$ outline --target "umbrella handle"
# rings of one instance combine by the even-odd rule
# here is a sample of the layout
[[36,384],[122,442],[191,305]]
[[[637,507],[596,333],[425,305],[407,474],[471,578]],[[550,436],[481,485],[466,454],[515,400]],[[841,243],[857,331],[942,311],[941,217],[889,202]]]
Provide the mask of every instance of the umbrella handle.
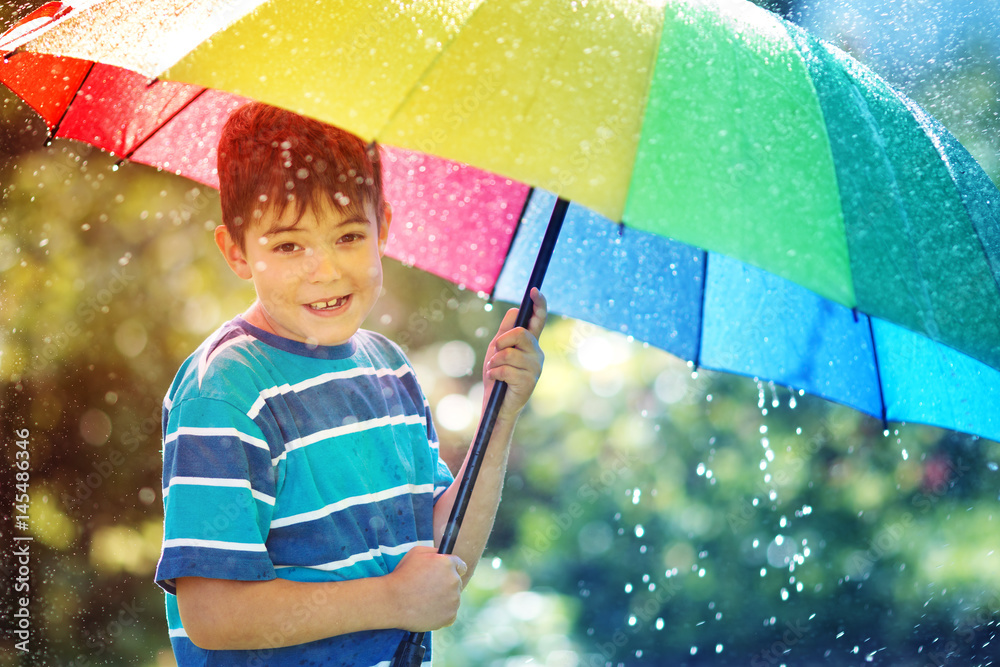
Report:
[[[456,498],[442,537],[438,552],[443,555],[452,553],[494,426],[508,386],[506,382],[499,381],[494,384],[475,438],[469,452],[468,462],[457,492]],[[514,327],[527,327],[533,313],[532,288],[540,289],[569,204],[567,200],[560,198],[556,202],[523,297]],[[393,659],[392,667],[417,667],[421,664],[425,649],[422,645],[425,633],[410,632],[401,641]]]

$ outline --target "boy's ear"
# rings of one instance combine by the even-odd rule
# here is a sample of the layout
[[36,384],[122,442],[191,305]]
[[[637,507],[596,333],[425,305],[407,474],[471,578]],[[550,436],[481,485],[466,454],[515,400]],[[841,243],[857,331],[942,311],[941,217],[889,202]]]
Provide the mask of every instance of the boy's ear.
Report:
[[387,202],[385,202],[384,211],[384,220],[379,229],[379,241],[378,245],[380,257],[384,256],[392,217],[392,210],[391,205]]
[[215,241],[223,255],[227,263],[236,275],[241,278],[247,280],[252,279],[252,272],[242,250],[232,237],[225,225],[218,225],[215,230]]

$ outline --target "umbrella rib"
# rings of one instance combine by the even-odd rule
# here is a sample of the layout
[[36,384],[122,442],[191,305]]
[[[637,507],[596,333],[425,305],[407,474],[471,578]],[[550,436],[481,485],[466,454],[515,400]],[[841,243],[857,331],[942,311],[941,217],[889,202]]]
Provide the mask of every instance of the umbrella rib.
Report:
[[698,330],[696,340],[696,349],[693,361],[696,371],[700,365],[700,357],[702,349],[702,342],[703,336],[707,288],[707,276],[709,256],[709,252],[705,250],[700,250],[702,257],[701,290],[701,295],[700,312],[697,321]]
[[395,119],[410,100],[431,71],[432,71],[444,54],[451,46],[462,30],[473,18],[486,3],[484,0],[471,12],[461,26],[456,29],[455,35],[447,44],[443,45],[440,51],[438,52],[409,89],[403,98],[383,124],[374,137],[377,139],[382,137],[386,128],[390,126]]
[[885,400],[881,373],[875,336],[872,323],[872,316],[866,315],[872,348],[875,368],[876,378],[878,386],[881,411],[881,419],[883,424],[884,430],[888,430],[887,408]]
[[494,301],[495,294],[499,278],[507,264],[518,235],[521,229],[523,220],[535,190],[534,186],[529,186],[522,208],[518,216],[510,241],[507,252],[505,253],[499,270],[490,292],[489,299],[490,304]]
[[95,62],[90,62],[87,71],[81,79],[76,91],[75,91],[71,100],[63,110],[59,118],[49,131],[48,137],[46,141],[46,145],[50,144],[56,136],[72,105],[76,97],[84,87],[95,65]]
[[202,88],[198,92],[176,110],[167,118],[161,122],[157,123],[153,130],[145,137],[130,149],[119,161],[119,165],[126,160],[130,159],[137,151],[181,113],[188,108],[196,100],[201,96],[207,92],[208,88]]

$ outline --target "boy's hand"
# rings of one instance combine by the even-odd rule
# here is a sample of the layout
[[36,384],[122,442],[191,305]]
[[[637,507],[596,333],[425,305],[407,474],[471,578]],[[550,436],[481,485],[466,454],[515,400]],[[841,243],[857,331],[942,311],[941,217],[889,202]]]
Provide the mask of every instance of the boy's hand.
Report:
[[440,554],[432,547],[416,546],[406,553],[400,562],[387,578],[391,583],[390,590],[401,614],[401,623],[398,628],[413,632],[427,632],[451,625],[456,620],[463,586],[462,576],[467,572],[467,565],[457,556]]
[[487,349],[483,374],[485,395],[484,404],[491,392],[495,381],[505,381],[508,385],[508,390],[500,410],[500,415],[507,418],[516,418],[526,404],[540,376],[544,357],[537,341],[544,326],[547,315],[547,303],[545,297],[534,287],[531,292],[533,312],[527,328],[514,328],[518,310],[514,308],[509,310],[504,317],[497,334]]

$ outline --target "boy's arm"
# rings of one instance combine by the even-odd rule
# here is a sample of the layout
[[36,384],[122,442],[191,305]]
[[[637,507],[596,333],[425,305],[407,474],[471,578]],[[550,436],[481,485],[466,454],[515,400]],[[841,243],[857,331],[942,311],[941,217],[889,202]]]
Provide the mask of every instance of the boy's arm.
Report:
[[[513,432],[518,418],[533,390],[541,372],[544,357],[537,342],[547,315],[546,300],[537,289],[532,289],[533,313],[527,329],[513,327],[517,313],[516,309],[509,310],[501,323],[499,331],[488,348],[484,365],[484,408],[495,381],[507,381],[508,389],[498,415],[453,552],[467,564],[467,570],[462,578],[465,584],[470,579],[482,554],[491,531],[499,504]],[[434,525],[435,541],[439,543],[450,515],[460,483],[468,463],[468,454],[461,469],[456,475],[455,480],[436,502],[434,509]]]
[[392,573],[379,577],[334,582],[300,582],[281,579],[262,581],[240,581],[181,576],[176,581],[178,606],[188,637],[195,645],[207,650],[249,650],[284,647],[363,630],[395,628],[420,632],[438,629],[455,622],[466,566],[458,556],[440,557],[432,547],[415,547],[406,554]]

